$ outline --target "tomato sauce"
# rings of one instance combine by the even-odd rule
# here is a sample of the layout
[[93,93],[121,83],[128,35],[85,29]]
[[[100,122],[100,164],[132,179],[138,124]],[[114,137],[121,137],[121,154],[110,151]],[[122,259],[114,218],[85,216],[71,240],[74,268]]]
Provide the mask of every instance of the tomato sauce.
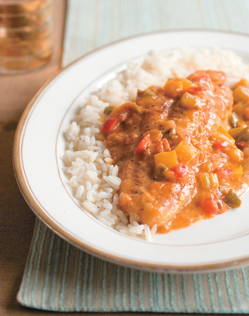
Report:
[[226,84],[226,77],[223,72],[211,71],[198,71],[187,78],[177,78],[168,80],[163,87],[152,86],[144,91],[138,90],[137,97],[133,102],[124,104],[116,108],[109,106],[105,111],[107,118],[101,131],[113,159],[113,163],[119,165],[119,176],[122,180],[119,192],[119,207],[133,220],[152,227],[156,224],[158,233],[166,233],[172,230],[187,227],[196,222],[225,212],[231,207],[239,207],[241,203],[240,196],[245,193],[248,187],[249,161],[249,132],[247,118],[249,111],[249,83],[244,79],[231,88]]

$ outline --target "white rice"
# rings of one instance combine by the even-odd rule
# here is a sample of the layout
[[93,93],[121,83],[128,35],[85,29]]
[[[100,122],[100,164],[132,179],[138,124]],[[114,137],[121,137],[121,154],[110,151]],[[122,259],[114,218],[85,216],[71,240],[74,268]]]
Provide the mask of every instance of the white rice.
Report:
[[111,165],[112,159],[108,150],[103,142],[98,139],[100,129],[103,123],[104,116],[103,111],[109,105],[119,106],[125,102],[134,101],[138,89],[143,90],[152,85],[163,86],[169,77],[186,77],[197,70],[223,70],[227,75],[230,84],[243,78],[249,79],[249,65],[245,65],[239,56],[231,51],[216,48],[212,50],[204,49],[194,50],[190,48],[182,48],[171,52],[162,52],[154,51],[140,60],[128,64],[126,69],[115,78],[107,83],[97,92],[89,96],[78,115],[74,119],[65,134],[67,149],[64,156],[65,170],[69,178],[68,184],[72,189],[74,196],[79,202],[83,210],[88,212],[94,216],[102,223],[117,230],[125,235],[144,238],[151,241],[157,230],[156,224],[150,229],[148,225],[140,225],[128,218],[118,207],[118,191],[121,181],[118,175],[118,166]]

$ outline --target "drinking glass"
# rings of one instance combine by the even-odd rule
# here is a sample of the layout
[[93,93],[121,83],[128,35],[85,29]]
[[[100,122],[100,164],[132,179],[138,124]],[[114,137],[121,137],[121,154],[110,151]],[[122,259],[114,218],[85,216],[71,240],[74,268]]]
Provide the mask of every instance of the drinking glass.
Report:
[[5,74],[13,74],[23,72],[43,66],[49,61],[52,51],[52,31],[53,27],[52,18],[53,0],[0,0],[0,73]]

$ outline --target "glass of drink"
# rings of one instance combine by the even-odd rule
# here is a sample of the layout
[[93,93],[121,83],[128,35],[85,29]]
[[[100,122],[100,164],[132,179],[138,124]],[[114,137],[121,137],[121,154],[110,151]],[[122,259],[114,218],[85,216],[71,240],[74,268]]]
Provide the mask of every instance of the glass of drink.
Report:
[[0,74],[13,74],[23,72],[43,66],[49,61],[52,51],[52,31],[53,27],[52,18],[53,0],[0,0]]

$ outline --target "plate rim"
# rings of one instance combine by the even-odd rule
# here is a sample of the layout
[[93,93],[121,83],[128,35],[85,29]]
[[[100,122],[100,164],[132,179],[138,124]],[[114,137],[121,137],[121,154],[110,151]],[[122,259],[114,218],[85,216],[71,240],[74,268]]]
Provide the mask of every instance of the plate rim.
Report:
[[143,262],[139,262],[125,258],[120,258],[107,252],[99,250],[89,245],[71,234],[54,221],[44,212],[42,208],[33,197],[25,180],[25,175],[22,171],[22,168],[20,144],[22,140],[22,133],[26,122],[33,108],[34,104],[43,91],[48,87],[51,82],[65,70],[82,59],[98,51],[110,46],[136,38],[147,36],[155,34],[185,32],[221,33],[249,37],[249,34],[239,32],[208,29],[176,29],[172,30],[165,30],[149,32],[131,36],[120,39],[97,48],[83,55],[65,67],[62,68],[57,71],[54,76],[47,80],[36,93],[24,110],[19,121],[16,131],[13,144],[12,160],[14,173],[18,186],[26,202],[37,217],[55,233],[60,237],[71,244],[80,249],[85,251],[90,254],[106,261],[127,267],[149,271],[159,272],[182,273],[204,273],[208,271],[215,271],[227,269],[232,269],[249,264],[249,254],[245,257],[237,260],[221,261],[223,262],[204,265],[175,266],[164,264],[159,264]]

